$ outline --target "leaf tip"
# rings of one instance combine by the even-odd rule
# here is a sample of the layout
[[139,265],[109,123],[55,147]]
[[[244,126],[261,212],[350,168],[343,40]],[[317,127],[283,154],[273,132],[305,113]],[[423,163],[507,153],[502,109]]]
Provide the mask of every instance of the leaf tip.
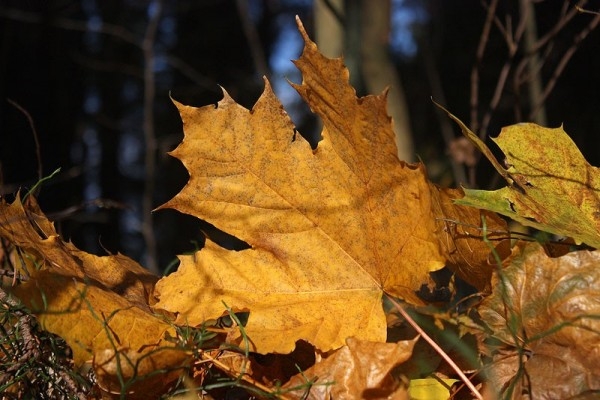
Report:
[[169,98],[171,101],[176,107],[179,111],[183,106],[184,108],[184,105],[178,101],[173,97],[171,92],[169,90]]
[[298,14],[295,17],[296,23],[301,34],[305,41],[308,39],[308,35]]
[[298,29],[303,39],[305,47],[305,49],[311,47],[316,49],[316,45],[310,38],[299,16],[297,14],[296,16],[296,21]]
[[215,108],[219,108],[218,107],[221,103],[234,102],[233,98],[231,97],[227,91],[223,86],[219,85],[220,90],[221,89],[223,96],[223,97],[215,106]]

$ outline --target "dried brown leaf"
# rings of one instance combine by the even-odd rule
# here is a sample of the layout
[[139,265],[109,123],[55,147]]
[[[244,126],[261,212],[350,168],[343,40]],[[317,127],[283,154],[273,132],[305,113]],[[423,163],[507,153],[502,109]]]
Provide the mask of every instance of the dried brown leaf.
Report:
[[506,261],[508,265],[493,280],[494,293],[481,304],[479,311],[483,320],[492,331],[494,337],[502,341],[505,345],[499,349],[491,348],[494,359],[489,372],[492,382],[506,394],[508,390],[512,390],[512,398],[519,398],[525,392],[537,399],[555,399],[571,397],[587,391],[600,389],[600,251],[580,251],[570,253],[558,258],[549,258],[539,244],[531,244],[524,247]]
[[[331,355],[301,374],[297,375],[284,385],[284,389],[299,388],[285,395],[289,397],[315,400],[332,398],[337,399],[384,399],[388,398],[401,399],[408,399],[408,389],[391,377],[390,372],[394,367],[410,358],[414,346],[419,337],[415,339],[396,343],[382,343],[362,341],[354,338],[347,338],[345,346],[337,350]],[[306,398],[307,387],[306,381],[314,382]]]

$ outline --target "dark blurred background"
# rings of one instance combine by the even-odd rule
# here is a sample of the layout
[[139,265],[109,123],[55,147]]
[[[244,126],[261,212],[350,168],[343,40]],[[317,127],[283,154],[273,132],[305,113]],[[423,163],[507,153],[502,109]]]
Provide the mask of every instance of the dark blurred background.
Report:
[[[293,18],[298,14],[321,49],[339,42],[359,96],[370,93],[369,68],[362,66],[361,44],[373,24],[359,21],[372,7],[385,7],[381,26],[390,25],[385,38],[385,61],[394,69],[384,77],[400,97],[400,106],[407,117],[400,129],[410,140],[404,149],[407,158],[424,161],[433,180],[445,186],[462,185],[489,188],[500,185],[486,162],[473,158],[473,150],[459,139],[461,134],[431,103],[432,96],[484,137],[497,136],[502,126],[522,121],[535,121],[554,127],[562,124],[592,165],[600,165],[599,139],[600,129],[600,39],[598,14],[576,12],[576,4],[592,12],[600,10],[600,1],[549,1],[345,0],[248,0],[156,0],[148,1],[78,0],[1,0],[0,5],[0,193],[10,201],[19,188],[29,189],[41,178],[60,168],[60,172],[44,184],[39,196],[42,209],[54,219],[62,236],[91,253],[123,252],[156,271],[162,270],[180,253],[193,250],[211,226],[169,209],[150,214],[150,210],[169,200],[186,184],[188,175],[180,162],[166,155],[183,139],[181,122],[169,96],[185,104],[197,106],[213,104],[221,99],[221,84],[238,103],[250,108],[263,90],[262,75],[266,75],[301,133],[311,140],[319,140],[319,122],[300,101],[285,79],[300,83],[301,79],[290,60],[299,57],[303,46]],[[329,25],[318,21],[326,12],[341,28],[341,38],[328,31]],[[482,34],[489,20],[489,34]]]

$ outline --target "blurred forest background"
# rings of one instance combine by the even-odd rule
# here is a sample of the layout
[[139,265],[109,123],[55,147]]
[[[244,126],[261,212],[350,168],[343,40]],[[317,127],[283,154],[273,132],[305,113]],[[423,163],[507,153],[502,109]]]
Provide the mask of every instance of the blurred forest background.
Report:
[[[328,57],[343,54],[359,96],[378,92],[390,85],[390,113],[396,120],[401,159],[424,161],[433,180],[445,186],[493,187],[502,184],[462,139],[459,131],[432,103],[431,98],[444,105],[483,138],[496,137],[503,126],[526,120],[557,128],[561,123],[592,165],[600,165],[600,33],[598,29],[600,1],[460,0],[151,0],[1,0],[0,5],[0,194],[10,201],[19,188],[29,189],[41,178],[61,170],[44,184],[39,196],[42,208],[55,221],[62,235],[84,250],[97,254],[121,252],[160,272],[180,253],[193,250],[206,232],[228,242],[207,224],[171,210],[149,212],[175,195],[186,183],[188,175],[181,163],[167,155],[183,138],[181,121],[169,97],[188,105],[201,106],[218,102],[222,95],[220,85],[238,102],[250,109],[264,88],[262,76],[267,76],[301,134],[316,144],[319,136],[319,122],[301,102],[286,80],[298,83],[302,80],[290,60],[300,57],[303,45],[295,24],[295,15],[299,15],[310,35]],[[576,5],[589,12],[578,12]]]

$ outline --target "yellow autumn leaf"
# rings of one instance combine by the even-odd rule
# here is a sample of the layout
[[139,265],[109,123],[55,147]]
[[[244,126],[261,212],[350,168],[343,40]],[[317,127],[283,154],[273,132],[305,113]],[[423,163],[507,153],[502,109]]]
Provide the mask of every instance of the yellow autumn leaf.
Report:
[[[11,204],[0,201],[0,235],[21,249],[26,256],[38,264],[36,268],[28,269],[28,280],[10,289],[11,294],[16,297],[35,314],[43,328],[62,337],[72,349],[74,362],[77,367],[93,360],[98,385],[105,391],[120,393],[122,383],[135,378],[135,383],[128,386],[126,392],[129,398],[147,398],[147,390],[153,391],[164,390],[167,383],[177,378],[188,357],[183,351],[175,349],[172,343],[166,341],[166,335],[175,336],[174,327],[164,319],[153,314],[148,303],[149,297],[157,278],[134,261],[122,255],[100,257],[88,254],[78,249],[72,243],[62,242],[53,225],[44,215],[31,195],[24,206],[19,197]],[[161,376],[152,373],[160,368],[165,372]],[[113,373],[119,367],[120,373]]]
[[[385,341],[386,325],[381,299],[383,291],[415,303],[422,302],[415,294],[423,284],[431,283],[429,273],[443,267],[453,251],[456,265],[467,238],[456,234],[449,225],[465,227],[459,221],[449,222],[457,206],[444,200],[444,196],[459,197],[460,193],[443,193],[426,179],[425,166],[398,161],[391,121],[386,112],[386,94],[357,98],[341,59],[329,59],[322,56],[299,24],[305,43],[304,52],[296,64],[303,74],[303,83],[294,86],[313,111],[323,119],[324,129],[316,150],[300,136],[266,80],[264,92],[250,111],[239,105],[226,93],[218,105],[196,108],[176,103],[184,124],[185,139],[171,154],[181,160],[191,175],[183,190],[161,208],[169,207],[203,219],[250,244],[251,249],[236,252],[226,250],[207,240],[206,247],[191,256],[182,256],[178,271],[158,282],[155,293],[159,300],[155,308],[178,313],[177,322],[195,325],[222,315],[225,303],[234,310],[251,311],[245,330],[250,338],[250,349],[263,353],[292,351],[297,340],[304,339],[325,351],[342,346],[348,336],[373,341]],[[491,268],[484,264],[490,249],[470,235],[475,256],[464,264],[474,269]],[[485,287],[489,272],[476,279],[476,285]],[[499,229],[502,223],[493,217],[489,225]],[[471,210],[477,225],[480,220],[479,210]]]
[[521,123],[503,128],[499,136],[493,139],[504,153],[506,169],[502,167],[489,150],[459,119],[444,109],[453,120],[459,124],[465,136],[471,140],[492,163],[497,171],[507,182],[509,186],[493,191],[466,189],[464,198],[457,200],[457,204],[470,206],[495,212],[506,216],[524,225],[548,232],[573,238],[596,248],[600,248],[600,197],[600,170],[587,162],[573,141],[562,128],[546,128],[533,123]]
[[[7,238],[13,244],[26,251],[42,263],[41,267],[51,269],[55,272],[81,279],[86,278],[95,280],[138,306],[148,310],[148,299],[158,278],[134,261],[122,254],[103,257],[98,257],[84,252],[76,248],[72,243],[61,240],[52,223],[46,218],[33,197],[29,196],[23,205],[19,196],[11,205],[2,199],[0,203],[0,236]],[[34,274],[37,270],[30,270],[29,274]]]

